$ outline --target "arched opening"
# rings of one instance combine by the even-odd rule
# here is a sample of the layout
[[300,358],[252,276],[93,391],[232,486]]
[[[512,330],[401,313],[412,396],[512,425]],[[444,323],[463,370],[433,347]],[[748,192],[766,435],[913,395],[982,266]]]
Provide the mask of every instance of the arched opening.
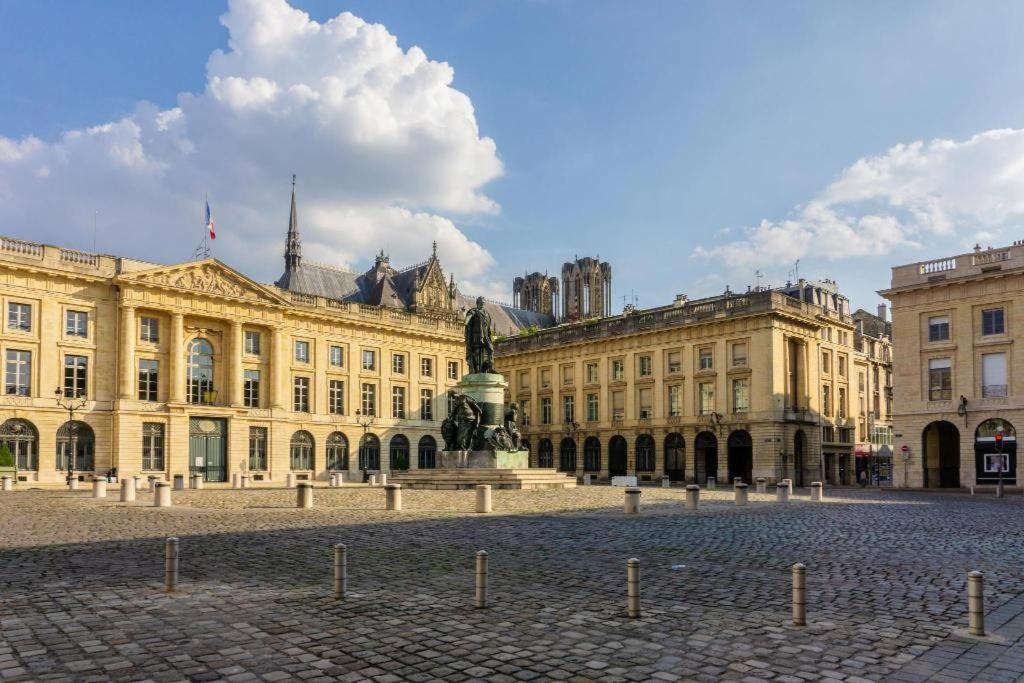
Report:
[[380,440],[376,435],[369,433],[364,436],[360,444],[359,453],[359,470],[380,471]]
[[731,485],[738,478],[748,485],[753,483],[752,474],[753,446],[750,434],[744,430],[738,430],[731,433],[727,440],[727,453],[728,481]]
[[213,348],[209,341],[202,338],[195,338],[189,342],[187,353],[186,378],[187,402],[194,404],[209,404],[213,402],[214,379],[214,371]]
[[666,438],[664,443],[665,461],[665,473],[671,481],[685,481],[685,439],[680,433],[670,433]]
[[553,455],[553,445],[551,441],[545,438],[540,440],[538,450],[538,466],[542,468],[554,468]]
[[410,444],[408,438],[400,434],[391,438],[390,443],[390,466],[392,470],[398,470],[403,471],[409,469],[409,462]]
[[576,472],[576,442],[571,438],[563,438],[560,444],[559,455],[559,461],[558,470],[565,472]]
[[610,440],[609,447],[609,477],[626,476],[627,472],[627,442],[622,436],[616,435]]
[[341,432],[332,432],[328,437],[326,443],[326,467],[328,471],[347,471],[349,466],[348,440]]
[[698,434],[695,440],[694,448],[695,452],[695,480],[698,485],[706,485],[708,476],[718,478],[717,438],[713,433],[705,431]]
[[311,434],[304,430],[299,430],[294,433],[290,442],[290,469],[293,471],[310,471],[314,470],[314,440]]
[[599,473],[601,470],[601,448],[599,438],[591,436],[586,439],[584,445],[584,472]]
[[21,419],[9,419],[0,426],[0,443],[6,444],[12,455],[15,467],[20,471],[38,471],[38,432],[31,422]]
[[805,435],[803,430],[797,430],[794,436],[794,484],[799,487],[806,486],[805,479]]
[[[1015,429],[1011,423],[1001,418],[990,418],[980,423],[975,433],[976,478],[977,484],[997,484],[1001,479],[1004,484],[1015,484],[1017,459]],[[997,435],[1001,435],[1001,442],[997,439]]]
[[64,422],[57,432],[56,455],[56,467],[58,471],[68,471],[70,459],[73,464],[73,470],[77,471],[90,472],[94,471],[94,445],[95,439],[93,429],[87,424],[80,421]]
[[436,468],[436,460],[437,444],[435,439],[428,435],[421,438],[418,445],[418,469],[431,469]]
[[945,421],[935,421],[926,426],[922,433],[922,450],[923,482],[925,488],[956,488],[960,486],[960,454],[959,431],[953,424]]
[[636,458],[637,464],[636,468],[638,472],[653,472],[655,468],[655,443],[653,437],[647,434],[643,434],[638,437],[636,443]]

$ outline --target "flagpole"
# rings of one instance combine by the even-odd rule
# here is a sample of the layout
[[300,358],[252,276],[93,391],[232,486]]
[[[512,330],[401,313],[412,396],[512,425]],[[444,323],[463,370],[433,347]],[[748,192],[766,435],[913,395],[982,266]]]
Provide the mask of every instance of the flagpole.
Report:
[[204,215],[203,236],[204,258],[209,258],[210,252],[208,235],[209,231],[208,224],[206,220],[206,212],[209,205],[208,202],[208,194],[204,192]]

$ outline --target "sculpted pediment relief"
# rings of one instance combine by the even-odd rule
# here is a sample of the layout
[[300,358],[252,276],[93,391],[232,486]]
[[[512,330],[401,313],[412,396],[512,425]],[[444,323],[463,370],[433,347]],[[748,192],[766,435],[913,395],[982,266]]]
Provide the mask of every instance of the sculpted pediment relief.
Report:
[[217,296],[255,301],[271,304],[287,304],[284,300],[236,272],[216,262],[201,262],[182,266],[174,266],[125,275],[119,278],[128,283],[171,288]]

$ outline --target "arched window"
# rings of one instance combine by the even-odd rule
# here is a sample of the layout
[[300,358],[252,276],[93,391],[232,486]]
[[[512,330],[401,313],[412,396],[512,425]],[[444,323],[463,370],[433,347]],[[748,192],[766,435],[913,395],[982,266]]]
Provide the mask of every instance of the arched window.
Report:
[[390,443],[390,466],[392,470],[409,470],[409,454],[410,446],[408,438],[400,434],[391,438]]
[[539,442],[538,461],[538,466],[542,468],[553,468],[553,443],[548,439],[543,439]]
[[638,437],[636,444],[636,467],[638,471],[646,472],[650,472],[654,470],[655,460],[655,446],[654,439],[649,435],[645,434]]
[[332,432],[328,437],[326,441],[326,468],[330,471],[344,471],[348,470],[348,462],[349,458],[348,447],[348,443],[345,435],[340,432]]
[[664,440],[665,474],[669,477],[671,481],[683,481],[685,473],[685,441],[683,436],[679,433],[672,432]]
[[566,472],[575,472],[576,468],[576,446],[575,441],[571,438],[566,438],[561,441],[560,447],[559,470]]
[[9,419],[0,426],[0,442],[6,444],[14,459],[14,464],[18,470],[34,471],[38,469],[38,432],[30,422],[20,419]]
[[94,471],[94,434],[92,428],[86,423],[79,421],[73,422],[66,422],[57,430],[56,459],[56,468],[59,472],[68,470],[69,460],[73,453],[73,470],[78,471]]
[[600,472],[601,468],[601,447],[599,439],[595,437],[589,437],[585,440],[584,447],[584,470],[587,472]]
[[435,439],[431,436],[427,435],[420,439],[418,447],[418,465],[419,469],[431,469],[436,468],[436,458],[437,444]]
[[214,374],[213,349],[208,340],[197,338],[190,341],[188,347],[186,375],[187,385],[187,399],[190,404],[205,404],[213,402]]
[[375,434],[366,434],[360,444],[359,455],[359,468],[374,471],[380,470],[380,440]]
[[308,431],[300,430],[293,434],[290,444],[290,458],[291,468],[293,471],[314,470],[314,441],[312,436]]

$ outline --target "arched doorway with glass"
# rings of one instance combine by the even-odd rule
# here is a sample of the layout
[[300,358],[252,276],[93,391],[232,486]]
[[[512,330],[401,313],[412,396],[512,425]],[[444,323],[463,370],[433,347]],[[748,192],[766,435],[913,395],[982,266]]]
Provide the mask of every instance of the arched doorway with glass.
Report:
[[72,469],[78,472],[94,473],[94,451],[95,437],[92,428],[86,423],[77,420],[73,422],[66,422],[57,430],[56,455],[56,467],[58,471],[65,472],[69,470],[69,461],[73,462]]
[[727,455],[728,481],[731,485],[737,478],[749,485],[753,483],[752,478],[753,444],[750,434],[746,430],[738,430],[731,433],[727,440]]
[[616,435],[609,441],[609,477],[622,476],[626,476],[628,467],[627,456],[628,448],[626,440],[620,435]]
[[592,436],[586,438],[584,445],[584,472],[594,474],[600,473],[602,465],[601,458],[601,447],[599,438]]
[[437,444],[435,439],[431,435],[426,435],[421,438],[418,445],[418,459],[417,463],[419,469],[433,469],[437,467],[436,460]]
[[927,425],[922,433],[922,454],[923,484],[925,488],[958,488],[960,484],[960,438],[958,429],[951,423],[944,421],[936,421]]
[[189,342],[187,351],[186,368],[186,394],[188,403],[208,405],[215,402],[216,395],[214,391],[214,354],[213,347],[209,341],[203,338],[195,338]]
[[558,470],[563,472],[574,473],[576,470],[576,444],[573,438],[563,438],[560,444]]
[[637,438],[636,445],[636,468],[638,473],[645,474],[653,473],[655,468],[655,443],[653,437],[648,434],[642,434]]
[[38,462],[38,432],[31,422],[21,419],[7,419],[0,427],[0,442],[7,446],[12,456],[14,465],[17,471],[22,472],[37,471],[39,467]]
[[697,484],[702,486],[707,484],[707,477],[713,477],[718,478],[717,438],[713,433],[705,431],[698,434],[694,442],[695,458],[695,480]]
[[359,453],[359,469],[375,472],[380,471],[380,440],[374,433],[367,433],[363,438],[360,444]]
[[988,418],[979,424],[975,432],[976,483],[980,485],[997,485],[1001,479],[1004,485],[1016,484],[1016,476],[1017,456],[1015,427],[1008,421],[1001,418]]
[[553,455],[553,445],[550,439],[540,439],[538,447],[538,466],[542,468],[554,468]]
[[307,472],[314,470],[314,448],[315,444],[312,436],[308,431],[300,430],[294,433],[290,441],[290,468],[292,471]]
[[806,486],[805,479],[805,435],[803,431],[798,429],[794,436],[794,484],[799,487]]
[[669,477],[670,481],[678,481],[680,482],[685,480],[685,439],[680,433],[670,433],[665,439],[664,449],[665,457],[665,475]]
[[348,441],[344,434],[340,432],[333,432],[327,436],[326,445],[326,469],[330,472],[344,472],[348,470],[349,466],[349,460]]
[[404,471],[409,469],[409,460],[410,446],[408,438],[400,434],[391,438],[390,445],[390,469],[398,471]]

